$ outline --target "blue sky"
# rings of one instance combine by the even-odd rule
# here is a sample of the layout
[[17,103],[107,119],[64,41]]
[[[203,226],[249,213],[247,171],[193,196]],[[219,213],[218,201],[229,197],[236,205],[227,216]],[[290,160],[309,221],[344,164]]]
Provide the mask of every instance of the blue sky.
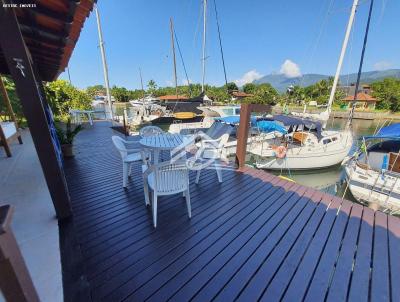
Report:
[[[282,72],[292,75],[308,73],[334,74],[351,6],[353,0],[309,0],[305,1],[291,0],[280,1],[266,0],[216,0],[219,14],[227,71],[228,81],[236,81],[241,84],[263,75]],[[98,5],[101,17],[110,77],[110,84],[134,89],[140,87],[139,66],[142,70],[145,83],[153,78],[159,86],[171,85],[173,80],[169,23],[170,16],[174,19],[175,28],[183,54],[191,82],[201,82],[201,41],[202,27],[201,12],[202,0],[99,0]],[[375,0],[373,16],[364,67],[365,71],[400,67],[400,0]],[[102,69],[95,14],[93,12],[86,22],[69,64],[72,83],[80,88],[104,83]],[[208,21],[208,33],[206,82],[215,85],[223,85],[224,78],[219,48],[213,0],[209,0]],[[369,3],[369,0],[361,0],[342,73],[356,72],[358,66]],[[178,83],[182,85],[186,79],[177,53]],[[65,72],[59,77],[69,79]]]

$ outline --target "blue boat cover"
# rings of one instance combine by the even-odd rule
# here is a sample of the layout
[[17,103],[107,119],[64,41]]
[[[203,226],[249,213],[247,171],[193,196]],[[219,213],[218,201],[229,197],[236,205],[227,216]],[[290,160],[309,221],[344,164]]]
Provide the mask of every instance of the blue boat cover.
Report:
[[[321,122],[308,119],[290,116],[284,115],[274,115],[271,120],[277,121],[281,123],[285,126],[294,128],[299,126],[301,125],[311,130],[315,130],[317,135],[318,139],[322,139],[322,124]],[[269,119],[264,119],[267,120]]]
[[383,128],[375,135],[373,136],[367,136],[364,138],[400,138],[400,123],[396,123]]
[[[216,118],[216,121],[223,122],[223,123],[232,124],[234,125],[239,124],[240,120],[240,116],[226,116],[228,117]],[[251,116],[251,124],[252,126],[256,125],[257,118],[255,116]]]
[[263,132],[267,132],[277,131],[283,134],[286,134],[287,132],[286,128],[279,124],[273,121],[262,120],[257,122],[257,127]]

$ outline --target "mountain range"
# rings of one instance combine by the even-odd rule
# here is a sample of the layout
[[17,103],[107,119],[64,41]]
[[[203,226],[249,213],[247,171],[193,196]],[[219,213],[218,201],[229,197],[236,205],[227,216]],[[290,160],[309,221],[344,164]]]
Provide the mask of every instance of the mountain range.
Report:
[[[325,79],[327,79],[331,76],[320,74],[305,74],[299,77],[289,78],[282,74],[271,74],[254,81],[254,83],[258,84],[265,83],[269,83],[276,89],[280,92],[284,92],[291,85],[299,85],[305,87],[314,84],[319,81]],[[363,72],[361,75],[361,83],[370,83],[382,80],[382,79],[390,77],[400,79],[400,69],[389,69],[391,70],[375,71]],[[340,84],[345,85],[355,83],[357,79],[357,73],[348,74],[340,76]]]

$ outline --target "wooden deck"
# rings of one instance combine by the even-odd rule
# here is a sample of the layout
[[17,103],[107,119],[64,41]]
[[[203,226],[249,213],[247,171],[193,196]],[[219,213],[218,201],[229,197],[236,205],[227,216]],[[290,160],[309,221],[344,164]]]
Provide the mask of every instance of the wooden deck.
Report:
[[153,229],[150,209],[145,207],[139,163],[135,168],[127,190],[122,189],[122,170],[120,158],[111,141],[112,132],[105,123],[96,123],[95,126],[80,133],[76,141],[78,154],[75,159],[66,161],[66,172],[73,205],[75,235],[82,254],[83,272],[93,301],[163,301],[167,300],[180,301],[231,301],[235,299],[242,301],[301,301],[341,300],[364,301],[400,301],[400,223],[399,219],[329,195],[281,179],[259,170],[247,168],[241,172],[224,170],[224,182],[219,185],[215,171],[206,171],[196,186],[191,175],[192,218],[188,219],[184,200],[181,196],[161,197],[159,204],[158,228]]

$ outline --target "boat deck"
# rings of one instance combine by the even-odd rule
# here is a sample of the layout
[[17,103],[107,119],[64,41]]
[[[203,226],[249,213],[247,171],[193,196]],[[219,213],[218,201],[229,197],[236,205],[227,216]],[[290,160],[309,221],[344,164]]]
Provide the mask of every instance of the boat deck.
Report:
[[[157,229],[153,228],[150,208],[145,207],[140,165],[135,166],[127,189],[122,189],[122,169],[119,155],[112,145],[111,136],[115,134],[106,123],[98,123],[77,135],[76,144],[77,157],[64,163],[72,201],[74,230],[72,239],[80,244],[81,261],[72,268],[64,263],[63,271],[78,270],[73,273],[85,284],[93,301],[144,301],[188,301],[231,301],[235,299],[243,301],[297,301],[344,300],[369,301],[399,301],[400,259],[400,220],[351,202],[276,177],[263,171],[247,168],[242,171],[225,171],[223,184],[218,183],[215,171],[204,171],[198,185],[194,184],[194,175],[191,176],[192,219],[188,218],[184,200],[180,195],[160,197]],[[61,238],[63,249],[67,248],[71,238]]]

